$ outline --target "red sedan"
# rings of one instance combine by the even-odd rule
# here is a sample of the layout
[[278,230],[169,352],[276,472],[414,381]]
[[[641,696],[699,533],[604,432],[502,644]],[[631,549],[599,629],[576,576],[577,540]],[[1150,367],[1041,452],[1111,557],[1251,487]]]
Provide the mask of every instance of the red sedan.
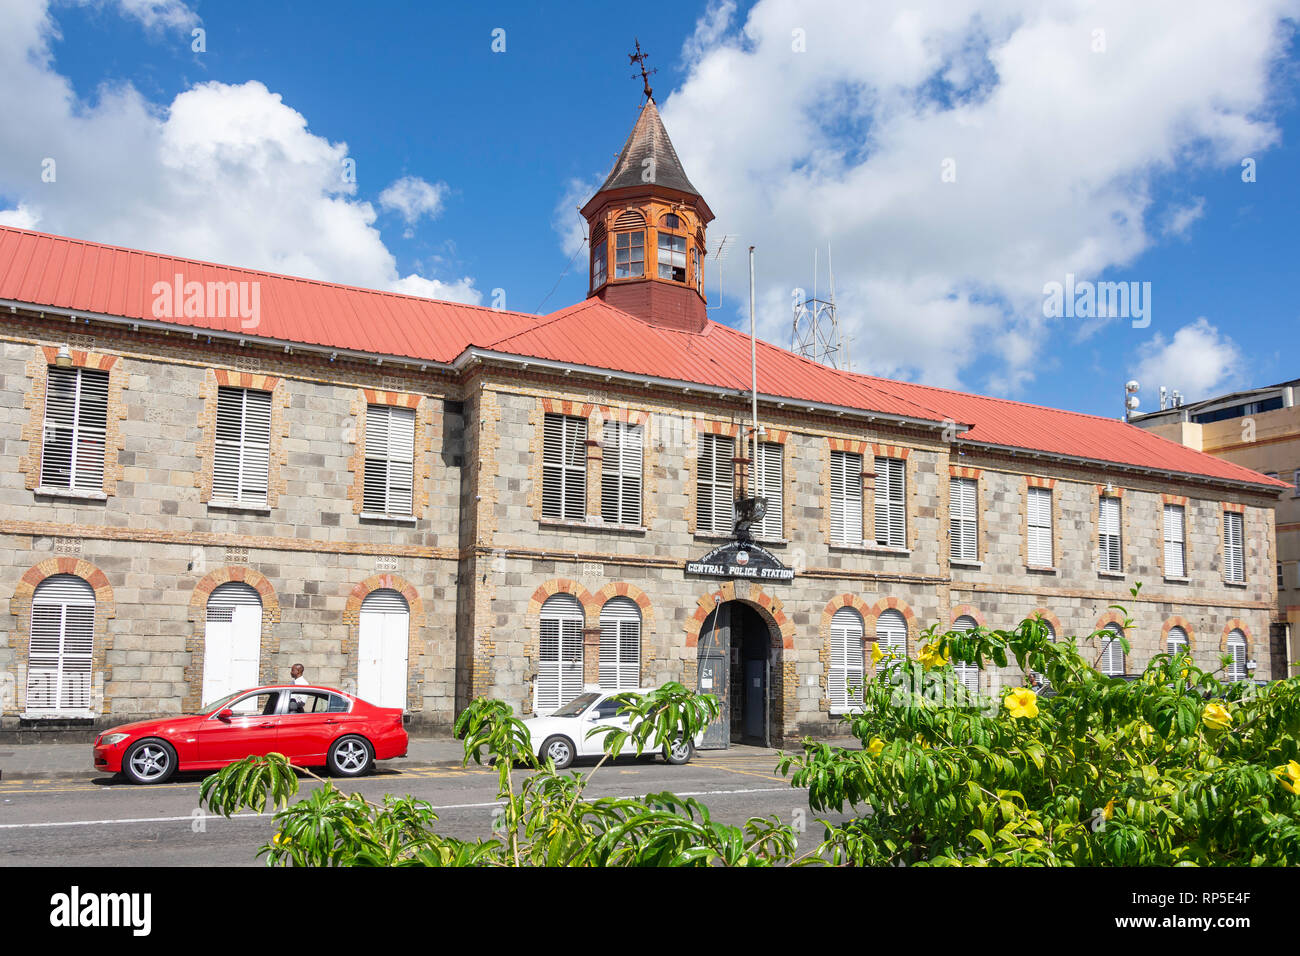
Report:
[[289,685],[275,685],[240,691],[205,706],[200,714],[133,722],[101,733],[93,745],[95,769],[122,774],[135,784],[163,783],[178,770],[214,770],[249,756],[278,752],[298,766],[326,766],[335,776],[354,777],[366,773],[376,761],[404,756],[409,746],[401,708],[382,708],[332,688]]

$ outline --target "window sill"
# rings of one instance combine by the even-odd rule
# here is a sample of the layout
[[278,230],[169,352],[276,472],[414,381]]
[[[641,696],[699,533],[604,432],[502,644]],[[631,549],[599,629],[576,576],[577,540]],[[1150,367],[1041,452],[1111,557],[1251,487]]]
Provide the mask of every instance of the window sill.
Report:
[[895,557],[910,557],[912,552],[910,548],[896,548],[879,544],[875,542],[864,542],[860,544],[852,544],[837,542],[831,542],[829,546],[832,551],[854,552]]
[[404,524],[414,525],[418,520],[414,515],[394,515],[363,511],[359,513],[359,519],[370,521],[390,522]]
[[982,561],[960,560],[950,559],[949,563],[951,567],[972,569],[977,570],[981,570],[983,566]]
[[1185,584],[1191,584],[1191,579],[1187,576],[1176,576],[1166,575],[1163,579],[1166,583]]
[[1223,583],[1226,587],[1239,588],[1243,590],[1247,588],[1249,582],[1243,581],[1234,581],[1224,579]]
[[1054,575],[1059,573],[1059,569],[1053,566],[1030,565],[1026,565],[1026,572],[1029,573],[1047,574]]
[[272,510],[269,505],[263,504],[244,503],[213,499],[206,503],[210,509],[247,512],[264,515],[269,515]]
[[648,530],[645,526],[610,523],[597,520],[581,520],[550,518],[544,517],[539,520],[539,526],[560,529],[566,529],[588,531],[598,531],[621,532],[635,534],[644,534]]
[[78,720],[92,720],[97,716],[92,710],[65,710],[59,711],[22,712],[18,716],[20,720],[29,721],[55,721]]
[[75,500],[98,501],[106,501],[108,497],[103,491],[94,491],[74,489],[69,489],[47,486],[38,486],[34,491],[35,495]]
[[1126,576],[1125,572],[1119,571],[1112,571],[1100,570],[1097,572],[1099,577],[1123,580]]

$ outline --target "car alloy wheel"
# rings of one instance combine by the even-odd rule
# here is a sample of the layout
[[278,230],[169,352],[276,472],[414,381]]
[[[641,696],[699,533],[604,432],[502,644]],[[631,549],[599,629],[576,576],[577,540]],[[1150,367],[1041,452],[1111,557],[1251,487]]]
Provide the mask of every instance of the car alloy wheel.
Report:
[[550,737],[544,744],[541,755],[543,760],[548,759],[552,760],[556,769],[566,769],[572,762],[575,754],[573,744],[567,738],[560,736]]
[[367,768],[371,760],[370,750],[366,742],[360,738],[355,736],[344,738],[335,743],[332,749],[331,758],[331,764],[336,773],[343,776],[357,776],[363,773]]
[[663,753],[667,762],[674,765],[686,764],[694,754],[694,748],[692,742],[688,740],[678,740],[670,746],[665,746]]
[[163,782],[171,776],[175,769],[174,751],[162,741],[151,740],[137,743],[126,755],[124,768],[128,777],[136,783],[150,784]]

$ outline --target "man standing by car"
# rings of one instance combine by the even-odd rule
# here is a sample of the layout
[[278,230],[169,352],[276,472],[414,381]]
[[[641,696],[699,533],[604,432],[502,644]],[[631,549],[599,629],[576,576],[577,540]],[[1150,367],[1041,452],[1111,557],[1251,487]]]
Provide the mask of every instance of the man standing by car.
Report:
[[[304,666],[300,663],[296,663],[291,666],[290,674],[295,685],[306,685],[309,683],[304,676]],[[306,702],[304,697],[297,695],[291,695],[290,702],[290,711],[300,713],[304,711]]]

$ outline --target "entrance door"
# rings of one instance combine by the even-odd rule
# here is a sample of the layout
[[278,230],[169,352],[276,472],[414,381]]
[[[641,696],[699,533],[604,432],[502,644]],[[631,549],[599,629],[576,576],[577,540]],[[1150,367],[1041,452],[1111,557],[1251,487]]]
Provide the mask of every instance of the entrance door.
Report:
[[[233,692],[258,687],[262,621],[262,606],[257,590],[245,584],[231,581],[216,588],[210,596],[206,611],[202,703],[214,701]],[[256,703],[251,701],[240,706],[251,707]]]
[[701,694],[711,694],[718,699],[720,707],[719,718],[705,729],[699,747],[703,750],[728,748],[731,737],[730,678],[730,603],[720,605],[705,621],[701,629],[698,647],[697,692]]
[[731,616],[731,648],[732,668],[730,741],[734,743],[765,746],[769,745],[769,682],[770,642],[767,624],[758,613],[748,606],[738,604]]
[[361,606],[358,642],[357,677],[357,696],[380,707],[407,708],[409,642],[409,609],[403,596],[393,589],[378,589],[367,595]]

